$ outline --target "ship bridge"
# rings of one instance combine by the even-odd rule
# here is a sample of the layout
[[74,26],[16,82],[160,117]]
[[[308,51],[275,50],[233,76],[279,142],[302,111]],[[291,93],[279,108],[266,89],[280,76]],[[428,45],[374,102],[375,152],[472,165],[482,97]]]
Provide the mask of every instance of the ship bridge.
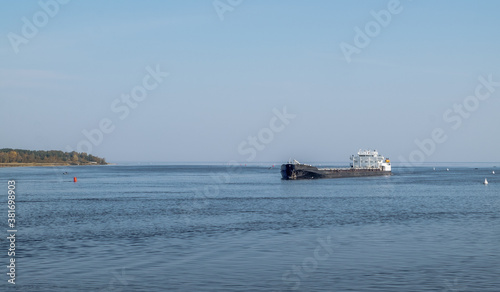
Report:
[[383,171],[391,171],[391,167],[390,160],[379,154],[377,150],[362,150],[360,149],[357,154],[350,157],[351,162],[351,167],[357,169],[380,169]]

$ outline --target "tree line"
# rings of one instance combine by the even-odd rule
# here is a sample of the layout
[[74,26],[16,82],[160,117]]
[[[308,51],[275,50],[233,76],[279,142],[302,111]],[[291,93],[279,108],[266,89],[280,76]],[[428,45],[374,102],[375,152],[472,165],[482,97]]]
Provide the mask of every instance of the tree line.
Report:
[[0,150],[0,163],[67,163],[71,165],[92,164],[98,164],[103,165],[108,163],[102,158],[85,153],[71,152],[66,152],[55,150],[45,151],[16,149],[4,148]]

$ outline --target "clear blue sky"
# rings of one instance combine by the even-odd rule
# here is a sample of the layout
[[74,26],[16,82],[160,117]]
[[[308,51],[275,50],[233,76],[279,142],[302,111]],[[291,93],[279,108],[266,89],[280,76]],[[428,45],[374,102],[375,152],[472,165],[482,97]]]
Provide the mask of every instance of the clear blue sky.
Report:
[[[388,23],[373,25],[369,43],[350,56],[352,61],[347,62],[340,44],[355,45],[356,27],[365,32],[366,25],[376,20],[371,11],[387,10],[392,1],[244,1],[219,16],[211,1],[74,1],[58,5],[58,10],[44,23],[44,10],[37,1],[7,1],[0,13],[0,147],[66,150],[87,139],[81,131],[98,128],[100,120],[109,119],[114,130],[103,134],[101,143],[92,146],[92,154],[105,157],[110,161],[283,161],[293,156],[300,161],[348,161],[349,155],[361,148],[373,148],[396,161],[409,158],[412,151],[421,151],[414,141],[432,138],[433,129],[441,128],[446,139],[424,154],[425,161],[500,161],[499,134],[500,87],[495,85],[488,99],[473,99],[480,75],[500,82],[500,33],[500,1],[401,1]],[[148,67],[170,73],[156,88],[147,91],[147,97],[127,112],[112,110],[112,106],[124,94],[129,94],[148,74]],[[272,109],[284,109],[296,116],[269,137],[269,125],[275,115]],[[37,32],[30,36],[23,19],[40,24]],[[454,104],[461,104],[468,100],[470,109],[461,115],[454,110]],[[27,41],[17,44],[18,53],[12,43],[13,34]],[[247,136],[257,136],[260,147],[251,145]],[[282,122],[274,120],[276,128]],[[262,143],[259,132],[267,143]]]

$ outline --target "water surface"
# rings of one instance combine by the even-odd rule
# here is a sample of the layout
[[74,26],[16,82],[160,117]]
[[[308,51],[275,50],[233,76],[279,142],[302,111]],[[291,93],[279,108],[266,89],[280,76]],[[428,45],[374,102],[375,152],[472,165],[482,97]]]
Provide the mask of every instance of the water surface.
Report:
[[[492,166],[482,166],[477,169],[471,166],[450,167],[450,172],[441,167],[395,168],[393,176],[360,178],[290,181],[280,181],[279,169],[253,166],[234,168],[212,165],[118,165],[106,166],[3,168],[0,172],[6,197],[7,179],[16,179],[18,194],[16,198],[18,221],[17,285],[8,285],[5,273],[1,286],[13,291],[453,291],[500,291],[500,178],[491,174]],[[481,183],[486,176],[490,184],[486,186]],[[2,262],[7,263],[6,253],[2,252]],[[7,243],[2,241],[2,250],[8,250]],[[75,175],[78,183],[71,182]]]

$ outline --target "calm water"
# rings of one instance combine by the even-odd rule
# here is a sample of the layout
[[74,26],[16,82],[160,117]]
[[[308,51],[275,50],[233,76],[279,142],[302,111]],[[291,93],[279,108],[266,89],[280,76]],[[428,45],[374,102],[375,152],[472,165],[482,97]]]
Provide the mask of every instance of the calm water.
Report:
[[[281,181],[278,168],[250,167],[228,170],[225,166],[129,166],[17,168],[0,169],[0,175],[4,198],[2,233],[7,237],[6,214],[7,179],[17,179],[17,285],[7,284],[7,276],[3,273],[1,291],[324,291],[500,291],[500,169],[489,167],[450,167],[449,173],[442,167],[433,172],[432,167],[394,169],[394,176],[386,177],[296,181]],[[1,241],[2,266],[7,264],[7,244],[5,240]],[[486,176],[491,184],[486,186],[481,183]],[[71,182],[75,175],[78,183]]]

